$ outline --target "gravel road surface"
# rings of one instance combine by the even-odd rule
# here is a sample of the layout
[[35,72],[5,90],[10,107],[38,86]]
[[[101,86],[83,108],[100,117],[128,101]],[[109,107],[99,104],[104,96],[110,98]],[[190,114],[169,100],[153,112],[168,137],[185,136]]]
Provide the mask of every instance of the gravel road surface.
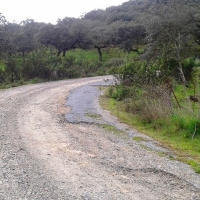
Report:
[[[121,123],[107,111],[102,110],[99,106],[98,101],[98,97],[101,92],[101,87],[110,83],[107,79],[112,79],[112,77],[108,76],[45,83],[33,85],[29,85],[0,91],[0,200],[31,199],[63,199],[98,200],[102,199],[107,200],[161,200],[170,199],[187,200],[191,199],[200,200],[200,175],[196,174],[189,166],[183,163],[170,159],[174,154],[164,148],[156,142],[132,129],[126,125]],[[144,140],[137,142],[132,138],[141,136]],[[112,128],[109,132],[106,126],[116,126],[116,131]],[[158,156],[162,154],[166,156]]]

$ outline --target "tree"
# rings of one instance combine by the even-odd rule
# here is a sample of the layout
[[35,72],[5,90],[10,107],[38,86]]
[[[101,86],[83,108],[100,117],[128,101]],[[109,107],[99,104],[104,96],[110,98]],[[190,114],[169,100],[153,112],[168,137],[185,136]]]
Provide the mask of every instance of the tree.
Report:
[[34,20],[27,19],[18,24],[14,22],[12,23],[3,21],[5,23],[1,25],[0,38],[1,48],[1,52],[5,53],[11,56],[17,53],[22,53],[23,57],[26,53],[28,53],[36,49],[37,45],[36,34],[38,30],[41,25],[41,23],[34,22]]
[[1,12],[0,14],[0,58],[2,57],[2,53],[5,51],[6,47],[6,31],[5,26],[7,23],[7,22],[5,18]]
[[134,21],[127,22],[121,21],[119,21],[112,24],[111,23],[111,27],[113,26],[115,30],[116,34],[115,38],[113,38],[113,42],[117,45],[118,45],[126,51],[129,52],[134,51],[138,53],[139,53],[138,46],[139,44],[143,44],[143,41],[145,37],[145,28],[141,25],[138,24]]
[[94,48],[96,48],[98,52],[99,58],[100,63],[103,60],[102,55],[101,49],[104,48],[105,48],[110,45],[110,35],[108,27],[102,22],[93,21],[93,26],[88,32],[90,39],[90,41]]
[[41,27],[37,36],[40,43],[48,47],[49,46],[53,46],[56,50],[57,48],[57,53],[58,57],[62,52],[64,57],[66,53],[69,50],[77,48],[87,48],[88,42],[87,36],[86,31],[87,33],[87,27],[85,21],[80,19],[70,18],[66,17],[65,19],[59,20],[58,21],[56,25],[49,24],[45,24]]
[[192,4],[193,19],[195,24],[195,28],[193,32],[193,34],[195,38],[195,42],[199,45],[200,45],[200,11],[199,13],[200,7],[200,3],[198,0],[197,3]]
[[183,59],[189,56],[190,51],[193,47],[193,43],[194,39],[192,33],[195,27],[193,19],[193,14],[189,6],[183,1],[179,0],[174,1],[170,0],[164,4],[158,3],[153,5],[149,10],[149,12],[142,20],[146,30],[147,34],[146,41],[147,39],[146,54],[147,56],[155,58],[164,54],[168,57],[173,57],[177,60],[178,64],[177,69],[179,70],[181,78],[184,84],[186,83],[185,75],[184,74],[182,64]]
[[94,20],[105,21],[107,17],[107,14],[105,10],[99,9],[95,9],[97,10],[93,10],[85,14],[82,19],[90,20]]
[[7,27],[8,27],[10,34],[10,41],[12,48],[10,51],[10,53],[17,52],[21,53],[23,56],[24,58],[25,54],[25,53],[29,53],[33,51],[34,49],[35,51],[37,47],[36,32],[37,34],[39,27],[42,25],[39,23],[33,21],[35,20],[29,19],[23,21],[19,24],[13,23],[9,23]]

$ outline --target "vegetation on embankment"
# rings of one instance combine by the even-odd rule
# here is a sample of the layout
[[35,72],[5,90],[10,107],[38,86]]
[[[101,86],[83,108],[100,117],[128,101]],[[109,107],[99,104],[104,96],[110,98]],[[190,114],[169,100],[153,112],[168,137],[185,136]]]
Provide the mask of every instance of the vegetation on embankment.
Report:
[[111,73],[112,69],[123,64],[128,61],[133,60],[135,56],[134,51],[129,54],[117,48],[109,49],[105,49],[101,51],[105,54],[103,55],[104,60],[100,62],[98,59],[98,55],[95,50],[90,50],[86,51],[79,49],[69,51],[65,57],[60,56],[56,56],[54,51],[47,51],[44,47],[36,52],[30,53],[24,57],[18,56],[13,57],[9,58],[7,62],[0,62],[0,77],[2,82],[0,82],[0,88],[16,87],[20,85],[27,84],[36,83],[40,82],[64,79],[69,78],[76,78],[94,76],[102,75],[106,75]]
[[196,172],[200,173],[200,93],[200,71],[198,67],[200,63],[198,62],[186,59],[184,67],[189,62],[194,68],[189,82],[185,86],[180,82],[178,76],[180,75],[174,71],[172,75],[161,71],[159,75],[155,75],[158,71],[154,67],[141,62],[130,64],[116,68],[116,85],[110,87],[103,98],[102,104],[104,108],[109,110],[121,120],[119,121],[126,123],[144,133],[159,141],[167,147],[175,151],[178,156],[178,159],[191,165]]

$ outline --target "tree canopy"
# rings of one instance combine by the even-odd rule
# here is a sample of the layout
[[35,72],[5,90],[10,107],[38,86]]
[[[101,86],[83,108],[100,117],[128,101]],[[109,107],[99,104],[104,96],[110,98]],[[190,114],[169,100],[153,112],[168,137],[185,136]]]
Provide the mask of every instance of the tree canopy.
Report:
[[[200,36],[200,1],[196,0],[130,0],[118,6],[111,6],[104,10],[98,9],[93,10],[85,14],[80,18],[71,18],[67,17],[58,20],[56,24],[47,23],[38,23],[31,19],[25,20],[19,23],[11,22],[6,21],[6,17],[0,14],[0,47],[1,59],[18,54],[25,55],[31,52],[37,51],[41,47],[56,49],[58,57],[62,53],[63,57],[70,50],[77,48],[86,49],[96,48],[99,55],[99,60],[102,61],[103,57],[101,49],[109,47],[117,47],[122,49],[127,52],[136,51],[144,59],[151,60],[159,58],[157,57],[174,58],[179,63],[178,67],[184,82],[184,73],[182,69],[182,60],[191,55],[194,51],[199,55]],[[144,47],[142,52],[137,49],[140,44]]]

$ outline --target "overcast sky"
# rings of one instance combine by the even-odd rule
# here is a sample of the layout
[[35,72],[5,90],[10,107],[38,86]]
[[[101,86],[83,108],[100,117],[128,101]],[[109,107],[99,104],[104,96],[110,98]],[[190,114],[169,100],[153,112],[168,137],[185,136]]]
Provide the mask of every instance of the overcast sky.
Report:
[[119,5],[129,0],[0,0],[1,1],[0,6],[0,12],[5,16],[8,21],[13,22],[13,20],[19,22],[28,18],[33,19],[37,22],[56,23],[57,19],[59,18],[61,19],[67,16],[68,17],[76,17],[76,18],[80,17],[83,13],[88,12],[95,9],[104,9],[113,5]]

